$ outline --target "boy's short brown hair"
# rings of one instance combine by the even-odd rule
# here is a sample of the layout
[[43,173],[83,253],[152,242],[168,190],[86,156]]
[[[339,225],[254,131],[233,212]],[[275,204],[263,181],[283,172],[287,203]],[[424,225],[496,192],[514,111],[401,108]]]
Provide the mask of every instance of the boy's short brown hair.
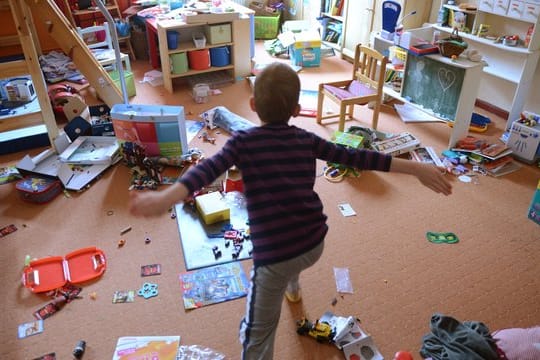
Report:
[[300,80],[297,74],[291,67],[286,64],[278,62],[274,62],[263,69],[263,70],[256,78],[254,89],[254,99],[256,111],[261,121],[265,123],[288,123],[289,119],[293,115],[298,104],[300,91]]

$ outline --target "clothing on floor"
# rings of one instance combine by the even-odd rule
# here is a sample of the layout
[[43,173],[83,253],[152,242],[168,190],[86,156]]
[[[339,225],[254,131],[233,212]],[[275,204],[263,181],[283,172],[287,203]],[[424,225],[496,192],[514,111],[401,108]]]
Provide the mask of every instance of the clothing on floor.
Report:
[[498,360],[499,358],[495,341],[491,336],[489,330],[486,325],[481,322],[475,321],[467,321],[462,323],[452,317],[439,314],[434,314],[431,319],[430,327],[431,331],[423,337],[423,342],[420,353],[425,359],[430,357],[434,360]]

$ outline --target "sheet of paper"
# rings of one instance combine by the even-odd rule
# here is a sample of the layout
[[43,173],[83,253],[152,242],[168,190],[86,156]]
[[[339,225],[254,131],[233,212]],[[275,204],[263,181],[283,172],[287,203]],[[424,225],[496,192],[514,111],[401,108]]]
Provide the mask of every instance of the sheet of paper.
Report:
[[407,123],[408,122],[438,122],[442,120],[431,115],[425,112],[410,104],[405,103],[404,105],[399,104],[395,104],[394,107],[399,115],[403,122]]

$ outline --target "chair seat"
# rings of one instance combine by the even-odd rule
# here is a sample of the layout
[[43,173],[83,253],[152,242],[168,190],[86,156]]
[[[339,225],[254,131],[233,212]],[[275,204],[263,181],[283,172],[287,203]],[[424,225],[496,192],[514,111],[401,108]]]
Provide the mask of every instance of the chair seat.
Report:
[[377,92],[376,90],[354,79],[346,89],[326,84],[323,85],[324,89],[333,95],[340,100],[344,100],[346,99],[353,98],[361,96],[368,96],[376,94]]

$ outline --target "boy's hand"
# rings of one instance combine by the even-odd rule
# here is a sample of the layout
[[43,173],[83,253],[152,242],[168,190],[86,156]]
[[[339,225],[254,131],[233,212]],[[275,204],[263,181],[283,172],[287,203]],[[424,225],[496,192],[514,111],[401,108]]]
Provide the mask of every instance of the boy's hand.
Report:
[[446,195],[450,195],[452,191],[452,186],[448,180],[443,176],[444,170],[431,164],[423,163],[415,161],[398,158],[392,158],[392,161],[390,171],[395,172],[408,174],[416,176],[422,184],[434,191]]
[[418,163],[422,165],[418,170],[416,174],[417,177],[422,184],[434,191],[446,195],[450,195],[452,192],[452,186],[448,180],[444,176],[445,169],[439,168],[433,165],[428,164]]
[[131,191],[130,194],[129,210],[132,215],[137,216],[155,216],[160,215],[167,211],[169,207],[167,205],[166,199],[162,199],[163,195],[159,192],[152,192],[146,191],[142,192],[136,191]]
[[130,192],[130,201],[128,207],[131,214],[135,216],[157,216],[167,212],[172,206],[183,201],[189,194],[188,189],[182,184],[178,182],[169,186],[164,190],[158,191],[146,191],[142,192],[134,191]]

